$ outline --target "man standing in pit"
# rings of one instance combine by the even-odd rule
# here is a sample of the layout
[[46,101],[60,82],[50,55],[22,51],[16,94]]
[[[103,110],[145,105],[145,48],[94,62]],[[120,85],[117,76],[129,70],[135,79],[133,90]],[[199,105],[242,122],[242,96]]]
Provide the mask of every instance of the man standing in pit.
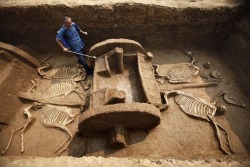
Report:
[[67,16],[64,16],[63,19],[63,25],[57,33],[56,40],[57,42],[63,50],[64,52],[68,52],[69,50],[69,49],[74,52],[79,53],[79,54],[77,54],[78,59],[78,63],[82,64],[87,74],[92,74],[93,72],[91,68],[86,64],[85,57],[82,55],[78,55],[80,54],[84,54],[85,53],[84,49],[84,45],[85,45],[83,41],[80,37],[80,33],[84,35],[87,35],[87,32],[82,31],[78,25],[76,23],[72,22],[71,18]]

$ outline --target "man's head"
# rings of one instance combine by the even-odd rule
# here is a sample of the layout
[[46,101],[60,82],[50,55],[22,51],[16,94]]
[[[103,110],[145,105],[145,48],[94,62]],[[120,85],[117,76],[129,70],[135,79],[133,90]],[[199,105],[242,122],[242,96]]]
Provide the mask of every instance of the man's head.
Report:
[[70,17],[66,16],[63,17],[63,22],[66,27],[69,28],[71,27],[72,23],[72,21]]

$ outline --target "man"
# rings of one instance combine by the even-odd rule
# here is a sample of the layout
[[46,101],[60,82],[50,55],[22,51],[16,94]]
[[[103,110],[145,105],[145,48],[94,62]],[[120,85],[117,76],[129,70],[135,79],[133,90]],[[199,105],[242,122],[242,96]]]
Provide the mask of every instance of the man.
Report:
[[[69,49],[74,52],[81,54],[85,53],[84,50],[84,43],[80,37],[80,33],[84,35],[87,35],[87,32],[82,31],[78,25],[76,23],[72,22],[71,18],[67,16],[64,16],[63,19],[63,24],[64,24],[57,33],[56,40],[57,42],[63,50],[64,52],[68,52],[69,50]],[[92,71],[86,63],[85,61],[85,57],[77,54],[78,59],[78,63],[82,64],[87,74],[92,74]]]

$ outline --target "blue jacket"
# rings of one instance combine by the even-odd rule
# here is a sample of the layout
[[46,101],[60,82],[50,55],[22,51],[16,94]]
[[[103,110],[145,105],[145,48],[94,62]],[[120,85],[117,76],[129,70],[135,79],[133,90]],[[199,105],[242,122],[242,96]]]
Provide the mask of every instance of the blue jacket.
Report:
[[75,52],[77,52],[81,51],[84,47],[84,43],[82,39],[81,39],[79,34],[80,28],[76,23],[72,22],[72,26],[69,29],[67,28],[63,25],[57,33],[57,34],[56,38],[62,42],[64,46]]

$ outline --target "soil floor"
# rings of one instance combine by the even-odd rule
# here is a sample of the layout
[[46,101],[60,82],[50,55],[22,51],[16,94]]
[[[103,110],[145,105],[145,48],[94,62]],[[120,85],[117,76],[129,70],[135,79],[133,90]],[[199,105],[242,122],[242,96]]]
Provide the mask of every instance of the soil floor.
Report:
[[[218,141],[215,135],[215,131],[209,122],[190,117],[183,113],[171,97],[170,99],[170,107],[161,113],[161,124],[148,132],[139,130],[131,130],[129,134],[129,144],[127,148],[119,150],[108,149],[106,146],[106,136],[102,136],[89,138],[84,137],[77,132],[78,116],[76,117],[75,121],[68,125],[69,128],[74,135],[74,138],[70,145],[68,150],[60,155],[68,155],[78,157],[86,155],[87,156],[121,157],[150,158],[179,157],[195,157],[199,156],[203,157],[208,156],[214,157],[224,155],[219,149]],[[217,68],[222,68],[222,80],[217,87],[201,88],[196,88],[183,90],[210,101],[216,96],[219,91],[224,90],[230,92],[232,96],[242,101],[246,104],[245,108],[235,106],[225,103],[221,97],[215,99],[226,106],[228,110],[224,116],[219,116],[215,118],[217,122],[224,126],[228,131],[233,149],[237,155],[242,154],[247,154],[250,150],[250,134],[249,130],[250,126],[250,108],[249,103],[250,99],[241,92],[235,81],[237,74],[227,65],[227,61],[219,59],[220,55],[216,51],[208,50],[194,50],[193,51],[198,56],[199,60],[195,65],[200,67],[201,71],[207,74]],[[52,152],[66,139],[66,134],[58,129],[43,127],[37,119],[31,127],[25,133],[25,153],[20,153],[21,140],[19,131],[14,137],[10,147],[5,155],[26,156],[40,156],[51,157],[58,156]],[[166,64],[186,63],[190,62],[190,58],[183,53],[181,49],[151,48],[147,46],[146,50],[151,52],[154,56],[153,60],[153,64]],[[11,124],[0,132],[0,149],[3,150],[7,143],[12,130],[17,128],[25,123],[25,118],[21,109],[16,115]],[[72,64],[76,63],[76,56],[68,54],[56,54],[48,61],[56,67],[61,65]],[[208,61],[211,62],[211,68],[205,70],[202,65]],[[159,85],[161,89],[168,87],[168,82],[163,85]],[[28,106],[30,104],[23,104],[22,109]],[[37,116],[37,111],[33,113]],[[49,54],[40,57],[45,57]],[[90,80],[91,76],[87,78]]]

